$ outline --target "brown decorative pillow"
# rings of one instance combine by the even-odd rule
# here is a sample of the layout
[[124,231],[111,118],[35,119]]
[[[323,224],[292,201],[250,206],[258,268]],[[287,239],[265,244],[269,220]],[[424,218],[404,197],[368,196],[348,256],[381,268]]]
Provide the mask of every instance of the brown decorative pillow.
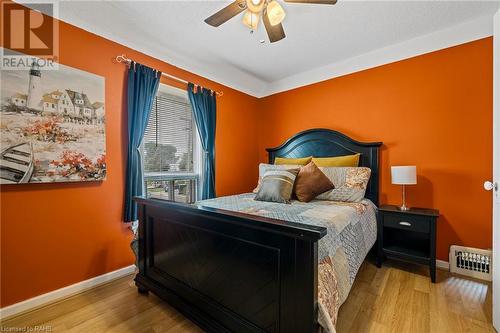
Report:
[[334,185],[326,175],[317,167],[315,163],[312,161],[305,166],[301,167],[296,179],[295,183],[294,192],[297,197],[299,201],[305,202],[309,202],[315,198],[319,195],[327,191],[334,189]]
[[265,201],[289,204],[293,191],[294,183],[299,169],[291,169],[287,170],[270,170],[265,173],[262,179],[261,185],[254,199],[258,201]]

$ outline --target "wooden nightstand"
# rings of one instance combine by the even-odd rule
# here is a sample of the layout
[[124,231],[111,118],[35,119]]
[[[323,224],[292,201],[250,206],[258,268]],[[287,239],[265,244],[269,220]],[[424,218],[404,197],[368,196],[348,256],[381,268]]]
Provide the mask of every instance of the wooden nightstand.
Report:
[[439,211],[432,209],[412,208],[407,211],[400,211],[397,206],[389,205],[383,205],[379,208],[378,229],[378,247],[377,266],[381,267],[383,257],[428,265],[430,269],[431,282],[435,283],[436,267],[436,223],[439,216]]

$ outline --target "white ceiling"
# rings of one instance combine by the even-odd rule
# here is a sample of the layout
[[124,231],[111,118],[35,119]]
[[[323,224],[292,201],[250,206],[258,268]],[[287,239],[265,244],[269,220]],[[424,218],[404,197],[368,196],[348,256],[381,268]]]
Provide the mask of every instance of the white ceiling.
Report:
[[[221,83],[258,97],[335,76],[334,66],[381,49],[410,40],[418,40],[417,37],[448,29],[477,19],[491,18],[498,7],[498,1],[384,1],[341,1],[334,6],[293,4],[282,3],[287,15],[283,24],[287,37],[283,40],[270,45],[262,25],[252,34],[241,23],[241,16],[235,17],[218,28],[213,28],[202,21],[231,1],[206,1],[64,1],[60,3],[59,15],[62,20]],[[469,38],[480,37],[486,32],[482,31]],[[473,25],[477,31],[477,23]],[[332,69],[332,75],[327,74]],[[263,38],[266,42],[260,43]]]

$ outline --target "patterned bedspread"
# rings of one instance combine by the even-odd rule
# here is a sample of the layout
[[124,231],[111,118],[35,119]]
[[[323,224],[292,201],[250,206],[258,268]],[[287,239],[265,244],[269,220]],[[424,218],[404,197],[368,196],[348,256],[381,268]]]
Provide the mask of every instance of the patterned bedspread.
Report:
[[285,204],[257,201],[253,200],[255,194],[242,194],[201,201],[196,205],[223,209],[293,222],[327,227],[327,235],[318,242],[318,258],[319,262],[318,275],[318,298],[319,308],[318,321],[323,332],[335,333],[335,327],[339,308],[347,298],[357,272],[368,252],[376,240],[376,209],[372,202],[366,199],[359,203],[351,203],[317,200],[307,203],[292,200],[292,204]]

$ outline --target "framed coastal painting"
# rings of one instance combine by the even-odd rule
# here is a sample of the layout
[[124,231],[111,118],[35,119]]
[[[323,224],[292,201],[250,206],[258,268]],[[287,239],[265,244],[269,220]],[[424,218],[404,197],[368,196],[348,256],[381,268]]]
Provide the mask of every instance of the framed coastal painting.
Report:
[[105,81],[103,77],[60,64],[56,70],[42,70],[34,63],[24,70],[1,70],[0,153],[0,184],[43,183],[55,182],[102,181],[106,176],[105,121]]

